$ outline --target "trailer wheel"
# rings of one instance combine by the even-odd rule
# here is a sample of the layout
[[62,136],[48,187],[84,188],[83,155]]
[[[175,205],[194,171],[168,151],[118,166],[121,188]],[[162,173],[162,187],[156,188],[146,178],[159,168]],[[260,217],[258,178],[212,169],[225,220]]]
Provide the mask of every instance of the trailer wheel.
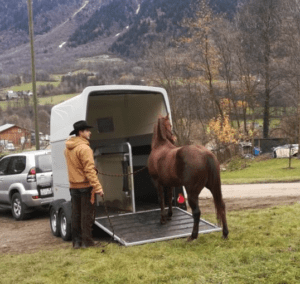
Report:
[[61,236],[64,241],[68,241],[71,240],[71,224],[70,220],[68,220],[66,212],[64,207],[62,207],[62,208],[59,215],[59,220],[60,234]]
[[60,227],[58,215],[55,209],[56,208],[51,207],[50,212],[50,227],[53,235],[59,237],[60,235]]

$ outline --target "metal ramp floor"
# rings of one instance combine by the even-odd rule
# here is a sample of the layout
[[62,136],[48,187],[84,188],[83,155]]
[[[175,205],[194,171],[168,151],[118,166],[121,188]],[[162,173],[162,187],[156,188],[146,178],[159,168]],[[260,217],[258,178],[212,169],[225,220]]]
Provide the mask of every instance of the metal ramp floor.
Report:
[[[178,238],[185,237],[191,235],[193,224],[193,218],[190,213],[177,207],[173,207],[173,213],[172,220],[167,221],[165,225],[160,225],[160,209],[117,215],[112,215],[110,218],[114,231],[114,238],[122,244],[126,246],[130,246]],[[221,228],[206,221],[201,218],[199,226],[199,234],[221,231]],[[112,236],[113,234],[109,221],[107,217],[99,217],[94,220],[96,225]]]

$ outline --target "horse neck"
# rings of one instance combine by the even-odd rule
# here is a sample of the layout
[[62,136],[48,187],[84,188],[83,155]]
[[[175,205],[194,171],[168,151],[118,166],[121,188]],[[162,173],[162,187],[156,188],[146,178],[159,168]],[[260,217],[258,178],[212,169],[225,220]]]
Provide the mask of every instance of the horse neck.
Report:
[[157,148],[164,145],[164,146],[168,146],[170,148],[176,148],[169,140],[164,138],[162,134],[160,132],[160,126],[159,128],[157,124],[154,129],[154,131],[152,141],[152,142],[151,146],[153,150],[153,148]]

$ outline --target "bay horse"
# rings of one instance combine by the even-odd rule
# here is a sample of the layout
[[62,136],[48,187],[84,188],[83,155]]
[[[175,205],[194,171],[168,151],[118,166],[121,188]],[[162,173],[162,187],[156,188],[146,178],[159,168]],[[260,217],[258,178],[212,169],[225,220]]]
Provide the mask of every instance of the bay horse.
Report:
[[148,170],[157,189],[161,210],[161,225],[166,223],[164,195],[164,187],[167,191],[169,209],[167,219],[172,218],[172,187],[184,186],[187,193],[188,202],[192,210],[194,222],[192,233],[188,240],[191,241],[198,238],[199,224],[201,212],[199,206],[198,196],[204,187],[208,188],[211,191],[214,201],[218,223],[223,225],[223,238],[227,238],[229,232],[227,226],[225,206],[222,196],[221,188],[220,169],[219,163],[214,154],[203,146],[188,145],[180,147],[175,146],[175,137],[172,133],[172,127],[170,122],[169,115],[158,118],[158,122],[154,127],[152,142],[151,147],[151,152],[148,159]]

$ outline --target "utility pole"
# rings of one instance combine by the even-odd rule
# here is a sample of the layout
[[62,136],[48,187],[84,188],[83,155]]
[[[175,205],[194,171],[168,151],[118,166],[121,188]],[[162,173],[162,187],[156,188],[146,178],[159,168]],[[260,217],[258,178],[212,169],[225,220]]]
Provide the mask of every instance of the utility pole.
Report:
[[40,150],[39,137],[38,117],[37,110],[37,102],[36,83],[35,69],[34,50],[33,31],[33,26],[32,7],[32,1],[28,0],[27,4],[28,8],[29,33],[30,39],[31,52],[32,78],[32,85],[33,95],[34,107],[35,127],[35,134],[36,150]]

